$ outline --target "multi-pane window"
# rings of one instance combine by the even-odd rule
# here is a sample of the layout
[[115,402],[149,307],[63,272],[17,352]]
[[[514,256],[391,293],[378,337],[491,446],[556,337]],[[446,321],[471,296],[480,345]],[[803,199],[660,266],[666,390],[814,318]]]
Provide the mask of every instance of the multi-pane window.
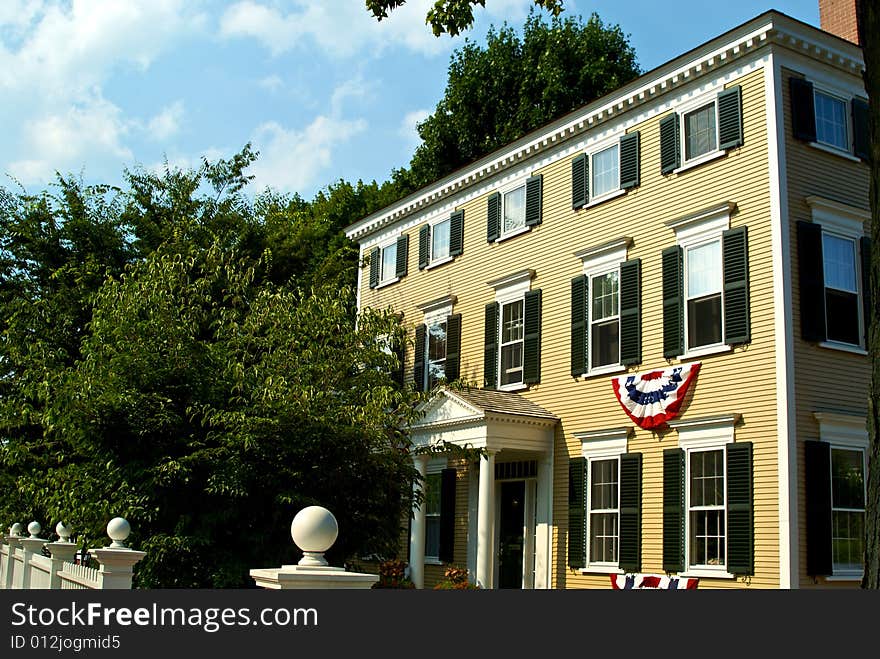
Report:
[[726,562],[725,476],[724,449],[716,450],[693,450],[688,452],[688,561],[691,566],[724,566]]
[[864,564],[865,512],[866,491],[865,486],[865,454],[862,449],[831,448],[832,564],[835,572],[856,572],[862,569]]
[[587,522],[588,526],[588,562],[616,564],[618,560],[619,486],[619,458],[595,459],[589,462],[589,478],[588,501],[589,513]]
[[698,109],[683,115],[684,132],[685,161],[691,160],[707,153],[714,151],[718,148],[716,123],[716,104],[713,102]]
[[445,377],[446,367],[447,345],[447,322],[445,320],[427,325],[426,348],[426,369],[427,385],[428,389],[433,388],[439,381]]
[[435,261],[446,258],[450,255],[450,234],[451,220],[448,218],[432,226],[431,235],[431,260]]
[[856,262],[856,244],[854,240],[823,232],[822,237],[822,247],[825,290],[826,328],[828,340],[856,345],[860,345],[859,295]]
[[435,559],[439,556],[440,534],[441,490],[441,473],[430,473],[426,475],[425,490],[425,518],[426,522],[425,545],[425,557]]
[[381,249],[381,262],[380,281],[383,282],[396,278],[397,256],[397,244],[393,243]]
[[685,280],[687,348],[690,349],[722,343],[722,291],[723,290],[721,240],[714,241],[690,247],[685,250]]
[[509,233],[525,226],[525,217],[526,185],[521,186],[507,192],[503,196],[503,220],[502,233]]
[[524,327],[524,302],[521,298],[514,301],[501,305],[500,324],[500,382],[501,386],[523,382],[523,349]]
[[592,155],[591,178],[591,195],[595,198],[616,190],[620,189],[619,156],[619,148],[616,144]]
[[594,368],[619,363],[620,357],[619,328],[619,278],[618,269],[591,277],[590,286],[590,344],[591,348],[590,367]]
[[816,138],[818,142],[830,145],[843,150],[849,150],[849,145],[847,134],[846,102],[835,97],[816,90],[814,96]]

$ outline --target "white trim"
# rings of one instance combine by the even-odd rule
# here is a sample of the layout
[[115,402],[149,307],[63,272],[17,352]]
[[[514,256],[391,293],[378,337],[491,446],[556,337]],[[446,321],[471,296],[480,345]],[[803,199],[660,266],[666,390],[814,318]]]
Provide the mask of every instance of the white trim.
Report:
[[691,350],[686,350],[685,353],[679,356],[679,360],[684,360],[718,354],[730,352],[732,351],[732,346],[728,344],[723,343],[706,346],[702,346]]
[[496,296],[504,293],[507,289],[511,289],[515,287],[525,286],[523,292],[529,290],[531,280],[535,275],[535,271],[531,269],[525,269],[488,282],[486,284],[496,290]]
[[[395,277],[384,281],[380,281],[372,290],[377,290],[391,285],[400,281],[400,277]],[[381,269],[381,263],[380,265],[380,271]]]
[[851,238],[859,238],[865,235],[864,223],[871,221],[871,212],[867,210],[811,194],[803,199],[811,209],[811,216],[813,221]]
[[809,146],[821,151],[840,157],[853,162],[860,163],[863,161],[859,158],[855,157],[852,153],[824,143],[816,142],[807,142]]
[[591,198],[590,202],[579,207],[579,210],[587,209],[601,204],[624,195],[628,192],[628,189],[624,189],[618,188],[599,197]]
[[622,427],[590,431],[576,432],[572,435],[581,442],[581,454],[583,458],[588,459],[614,457],[627,452],[628,440],[633,427]]
[[[532,227],[526,223],[527,189],[526,184],[528,179],[531,175],[531,169],[519,173],[511,181],[500,187],[495,191],[500,195],[499,206],[499,216],[498,237],[494,242],[500,242],[531,230]],[[523,225],[505,232],[504,223],[505,213],[504,209],[505,205],[505,196],[510,193],[521,188],[523,189]]]
[[823,580],[827,582],[861,582],[863,578],[863,570],[858,572],[843,572],[833,575],[824,575]]
[[715,578],[720,579],[735,579],[736,575],[730,573],[725,569],[714,570],[704,567],[699,568],[692,568],[678,574],[679,577]]
[[678,431],[684,430],[687,433],[697,430],[730,428],[732,433],[733,428],[741,419],[742,415],[738,413],[727,414],[693,419],[677,419],[666,422],[669,427]]
[[453,261],[455,257],[451,256],[447,256],[435,261],[432,261],[422,269],[429,270],[449,262]]
[[503,234],[499,234],[499,237],[493,242],[498,243],[503,242],[516,236],[529,232],[533,227],[528,225],[524,225],[515,229]]
[[500,391],[511,392],[516,392],[526,390],[528,389],[528,385],[521,382],[512,383],[505,385],[501,385],[496,388]]
[[724,203],[664,222],[664,224],[675,232],[678,243],[683,246],[684,242],[691,244],[711,238],[729,228],[730,216],[736,207],[735,202],[722,202]]
[[[679,132],[681,165],[673,173],[677,173],[715,159],[727,152],[719,148],[720,144],[718,108],[718,93],[723,90],[723,83],[716,82],[706,93],[674,108],[679,125]],[[688,159],[686,155],[687,136],[685,118],[685,114],[691,114],[712,104],[713,108],[715,141],[715,147],[704,153]]]
[[864,348],[855,345],[833,341],[823,341],[818,343],[818,346],[823,348],[845,352],[865,356],[869,354]]
[[451,308],[457,301],[457,296],[450,294],[416,306],[425,316],[427,316],[436,312],[441,309]]
[[597,563],[599,564],[589,564],[588,566],[579,569],[579,574],[625,574],[624,570],[614,565]]
[[688,161],[684,164],[672,171],[673,174],[679,174],[699,166],[727,155],[727,150],[721,150],[717,149],[707,153]]
[[606,263],[611,264],[615,262],[621,262],[616,259],[626,260],[626,254],[629,247],[632,243],[632,237],[624,237],[607,242],[601,245],[587,248],[574,253],[575,257],[583,261],[584,271],[600,267]]
[[582,374],[581,377],[587,378],[619,373],[626,371],[627,367],[618,363],[616,364],[611,364],[604,366],[594,368]]
[[782,68],[777,55],[771,53],[765,77],[765,97],[769,184],[772,269],[773,273],[773,296],[776,388],[778,506],[780,589],[799,588],[799,541],[797,455],[797,438],[795,418],[795,366],[793,353],[791,255],[790,249],[791,239],[788,212],[784,114],[781,110],[784,100]]
[[866,423],[867,419],[862,415],[825,411],[814,411],[813,415],[819,425],[819,433],[821,441],[826,441],[836,446],[856,448],[867,450],[869,441]]

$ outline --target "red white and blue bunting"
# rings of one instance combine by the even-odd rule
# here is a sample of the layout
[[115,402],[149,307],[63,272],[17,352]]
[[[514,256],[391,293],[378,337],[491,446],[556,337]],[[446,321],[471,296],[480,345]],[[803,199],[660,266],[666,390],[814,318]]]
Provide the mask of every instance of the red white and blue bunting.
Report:
[[611,379],[615,395],[626,413],[642,429],[654,429],[662,426],[677,416],[691,382],[699,371],[701,363],[689,363],[661,370],[652,371],[641,374],[628,374]]
[[640,574],[630,574],[626,575],[610,575],[612,589],[697,589],[699,579],[691,577],[670,577],[662,575]]

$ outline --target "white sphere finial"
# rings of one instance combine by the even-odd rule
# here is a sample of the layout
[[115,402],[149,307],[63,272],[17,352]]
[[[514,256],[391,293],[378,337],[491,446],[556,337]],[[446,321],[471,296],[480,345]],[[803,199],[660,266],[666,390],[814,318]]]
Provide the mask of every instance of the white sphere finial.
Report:
[[36,521],[32,521],[28,526],[28,531],[31,538],[38,538],[40,533],[42,529],[41,525]]
[[338,524],[334,515],[326,508],[319,506],[310,506],[301,510],[294,518],[291,524],[291,535],[294,542],[304,553],[303,558],[299,561],[299,565],[308,566],[328,566],[327,562],[323,555],[333,544],[338,536]]
[[22,532],[22,527],[21,523],[14,523],[10,528],[10,535],[13,536],[20,537]]
[[112,541],[110,547],[115,548],[125,548],[124,541],[129,537],[131,529],[129,522],[120,517],[115,517],[107,524],[107,534]]
[[72,526],[67,525],[62,521],[58,522],[55,528],[56,533],[59,537],[61,542],[68,543],[70,538],[72,534]]

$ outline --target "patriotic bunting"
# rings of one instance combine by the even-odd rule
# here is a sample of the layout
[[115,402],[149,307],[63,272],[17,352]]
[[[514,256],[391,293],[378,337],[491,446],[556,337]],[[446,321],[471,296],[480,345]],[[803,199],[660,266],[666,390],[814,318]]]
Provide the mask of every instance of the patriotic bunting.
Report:
[[697,589],[699,579],[691,577],[669,577],[661,575],[641,574],[630,574],[626,575],[610,575],[612,589]]
[[612,384],[615,395],[626,413],[640,428],[653,429],[664,426],[666,422],[673,419],[677,416],[691,382],[699,371],[701,363],[691,363],[660,370],[651,371],[641,374],[629,374],[612,378]]

